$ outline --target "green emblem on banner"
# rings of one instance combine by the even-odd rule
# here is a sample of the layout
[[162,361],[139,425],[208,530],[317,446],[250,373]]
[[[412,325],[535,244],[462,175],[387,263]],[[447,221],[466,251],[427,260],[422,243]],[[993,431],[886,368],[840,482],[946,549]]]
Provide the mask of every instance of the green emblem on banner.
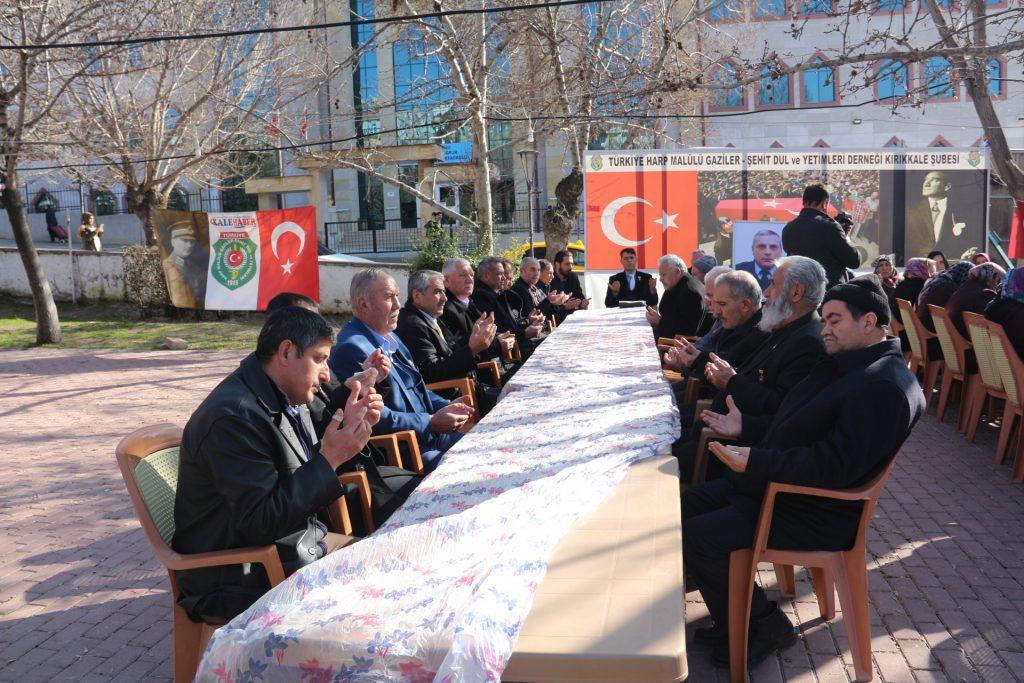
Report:
[[591,166],[592,170],[597,171],[601,170],[603,165],[602,158],[598,155],[594,155],[591,160]]
[[977,167],[981,160],[981,153],[977,150],[971,150],[968,155],[967,160],[969,164],[973,167]]
[[257,246],[251,239],[222,239],[215,242],[211,273],[215,280],[228,289],[235,290],[247,284],[253,279],[257,272],[256,254]]

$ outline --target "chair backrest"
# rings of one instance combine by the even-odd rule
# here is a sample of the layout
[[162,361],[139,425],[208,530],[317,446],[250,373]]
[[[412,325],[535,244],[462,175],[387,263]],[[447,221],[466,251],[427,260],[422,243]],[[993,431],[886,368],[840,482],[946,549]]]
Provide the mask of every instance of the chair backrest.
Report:
[[979,367],[979,371],[983,385],[988,389],[1001,392],[1004,388],[1001,376],[993,358],[988,322],[981,314],[970,312],[964,312],[964,320],[969,332]]
[[991,344],[991,352],[993,363],[1001,378],[1008,400],[1018,406],[1022,405],[1021,399],[1024,394],[1024,365],[1008,337],[1002,325],[986,320]]
[[950,319],[946,310],[942,307],[932,304],[928,305],[943,354],[946,366],[954,373],[961,374],[965,372],[966,364],[966,349],[970,347],[970,342],[963,338]]
[[169,550],[174,531],[174,507],[178,476],[179,450],[183,429],[171,424],[159,424],[140,428],[127,436],[118,444],[115,452],[118,464],[132,503],[141,525],[156,553],[162,559]]
[[927,345],[924,340],[923,330],[923,326],[917,316],[912,305],[909,301],[901,299],[897,299],[901,317],[908,340],[910,344],[912,357],[923,362],[927,362]]

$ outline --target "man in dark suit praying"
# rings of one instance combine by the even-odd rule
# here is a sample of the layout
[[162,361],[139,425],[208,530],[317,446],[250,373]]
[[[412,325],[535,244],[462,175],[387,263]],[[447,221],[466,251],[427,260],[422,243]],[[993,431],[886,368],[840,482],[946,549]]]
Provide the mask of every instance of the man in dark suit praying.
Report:
[[633,248],[629,247],[620,250],[620,261],[623,267],[623,271],[610,277],[605,299],[605,308],[618,307],[621,301],[643,301],[649,306],[655,306],[658,301],[658,295],[656,287],[656,279],[647,273],[637,270],[637,254]]

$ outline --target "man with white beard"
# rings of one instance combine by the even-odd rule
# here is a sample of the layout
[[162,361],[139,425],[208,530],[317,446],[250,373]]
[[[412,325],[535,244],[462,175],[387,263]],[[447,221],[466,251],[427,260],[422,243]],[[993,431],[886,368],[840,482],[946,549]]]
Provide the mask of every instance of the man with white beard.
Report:
[[[791,256],[778,260],[771,287],[765,292],[767,300],[763,307],[759,327],[770,334],[763,344],[735,368],[713,353],[705,368],[706,379],[718,390],[711,407],[712,411],[723,414],[728,412],[725,398],[730,397],[743,415],[770,416],[775,414],[789,390],[806,376],[817,363],[827,356],[821,336],[822,323],[817,311],[825,294],[826,276],[824,269],[815,260],[800,256]],[[686,430],[673,446],[673,452],[680,461],[681,476],[688,481],[692,474],[698,437],[703,424],[699,422],[691,432]],[[708,479],[721,471],[715,463],[709,463]],[[681,410],[685,426],[687,411],[692,419],[692,406]]]

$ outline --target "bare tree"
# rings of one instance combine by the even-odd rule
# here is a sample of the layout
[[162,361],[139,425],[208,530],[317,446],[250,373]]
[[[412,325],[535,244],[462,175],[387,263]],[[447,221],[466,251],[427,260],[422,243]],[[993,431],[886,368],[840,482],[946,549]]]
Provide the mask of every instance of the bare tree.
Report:
[[[915,84],[908,79],[902,84],[907,91],[888,101],[892,108],[919,107],[928,96],[964,82],[990,148],[993,167],[1013,199],[1024,202],[1024,171],[1015,163],[992,101],[989,62],[1000,57],[1020,62],[1024,57],[1024,8],[1012,2],[1001,8],[990,8],[984,0],[940,0],[917,3],[891,2],[899,11],[879,14],[879,2],[846,1],[838,3],[827,18],[811,20],[794,14],[787,32],[792,39],[792,48],[752,38],[750,28],[741,22],[725,24],[708,22],[706,11],[699,20],[703,49],[683,48],[688,66],[675,77],[668,77],[655,89],[660,92],[699,91],[723,91],[761,82],[766,76],[774,79],[814,69],[847,67],[852,77],[834,85],[848,93],[866,92],[882,79],[901,78],[899,69],[915,64],[947,64],[946,68],[924,67],[925,78]],[[736,65],[735,78],[714,78],[707,75],[726,58]],[[719,11],[735,11],[741,20],[742,4],[729,0],[718,3]],[[1003,72],[1000,87],[1005,89],[1010,81]],[[820,41],[813,40],[819,34],[826,37]]]
[[65,68],[71,55],[68,51],[31,47],[80,39],[84,35],[93,35],[102,24],[109,5],[103,2],[77,2],[70,0],[54,0],[43,3],[26,0],[8,0],[0,6],[0,45],[22,47],[0,51],[0,148],[3,154],[0,164],[1,195],[21,257],[33,298],[36,316],[36,341],[40,344],[61,342],[61,329],[52,291],[30,233],[19,186],[19,166],[23,159],[35,157],[33,144],[45,133],[53,107],[65,91],[93,63],[87,59],[75,68]]
[[[299,33],[282,33],[187,41],[163,41],[140,44],[107,55],[92,68],[83,68],[91,55],[81,50],[67,69],[87,71],[64,94],[61,118],[67,122],[67,135],[75,142],[74,155],[103,163],[89,177],[97,185],[124,183],[129,205],[143,225],[148,243],[154,244],[152,209],[165,207],[177,183],[186,178],[203,185],[218,185],[224,177],[242,180],[258,171],[250,155],[221,153],[227,149],[276,144],[282,114],[325,77],[310,57],[313,47],[312,37]],[[272,5],[241,0],[193,0],[154,6],[129,2],[119,7],[122,19],[157,34],[171,26],[177,34],[265,27],[275,21],[297,25],[311,20],[306,8],[287,9],[282,17]]]

